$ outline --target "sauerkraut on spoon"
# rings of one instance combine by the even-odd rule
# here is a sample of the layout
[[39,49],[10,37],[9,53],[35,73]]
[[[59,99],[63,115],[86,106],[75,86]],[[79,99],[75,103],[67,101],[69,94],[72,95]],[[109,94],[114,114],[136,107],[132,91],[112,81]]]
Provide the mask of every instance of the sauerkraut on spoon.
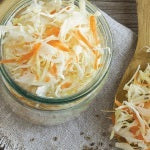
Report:
[[20,12],[5,26],[0,26],[0,36],[3,36],[3,58],[0,62],[0,64],[5,64],[14,80],[15,81],[24,88],[31,92],[43,97],[61,97],[71,95],[76,93],[85,87],[94,77],[102,65],[101,60],[103,56],[104,48],[103,48],[97,21],[97,14],[94,15],[89,13],[86,9],[84,0],[80,0],[79,7],[74,4],[74,0],[65,1],[63,0],[52,0],[48,2],[34,0],[29,6]]
[[124,86],[124,90],[128,91],[126,97],[128,98],[121,104],[119,101],[115,100],[115,104],[118,106],[115,110],[114,124],[111,136],[111,140],[115,135],[119,140],[120,138],[120,142],[116,143],[116,147],[126,150],[149,150],[150,148],[150,64],[148,64],[146,69],[144,70],[146,71],[141,71],[139,66],[136,72],[133,76],[131,80]]

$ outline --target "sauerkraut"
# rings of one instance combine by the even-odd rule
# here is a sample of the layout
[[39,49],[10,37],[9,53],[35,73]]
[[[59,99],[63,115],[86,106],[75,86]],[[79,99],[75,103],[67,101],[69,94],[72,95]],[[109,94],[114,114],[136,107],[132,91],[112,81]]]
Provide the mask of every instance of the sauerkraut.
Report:
[[42,97],[61,97],[71,95],[76,93],[82,89],[94,78],[100,67],[103,67],[102,59],[104,51],[97,22],[97,14],[94,15],[89,13],[86,9],[84,0],[80,0],[79,6],[74,5],[74,0],[63,1],[59,0],[52,0],[47,2],[34,0],[28,7],[20,12],[5,26],[0,26],[0,36],[5,35],[3,39],[3,58],[0,63],[6,65],[13,79],[20,85],[27,90]]
[[128,98],[122,102],[124,103],[120,103],[119,101],[115,100],[116,105],[118,106],[115,110],[115,114],[114,125],[111,136],[111,140],[115,135],[121,141],[117,143],[116,142],[116,147],[126,150],[149,150],[150,148],[150,64],[148,64],[146,69],[145,70],[145,71],[140,70],[140,65],[137,69],[137,70],[130,81],[126,84],[125,83],[124,90],[128,91],[126,97]]

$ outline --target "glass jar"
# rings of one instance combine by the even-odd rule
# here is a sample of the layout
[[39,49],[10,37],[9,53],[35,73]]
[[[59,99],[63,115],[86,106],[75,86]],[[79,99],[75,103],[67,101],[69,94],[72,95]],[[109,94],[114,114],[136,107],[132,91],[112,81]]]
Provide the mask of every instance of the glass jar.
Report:
[[[112,39],[109,27],[105,19],[102,14],[97,17],[98,23],[99,32],[102,38],[101,37],[102,44],[106,49],[102,58],[103,66],[99,69],[97,74],[93,80],[81,91],[71,96],[60,98],[46,98],[40,97],[29,92],[25,90],[15,83],[6,69],[5,65],[1,65],[0,68],[2,79],[0,82],[3,82],[3,86],[1,90],[3,97],[0,98],[6,101],[6,102],[16,114],[27,120],[31,121],[32,123],[46,125],[54,125],[62,123],[71,119],[78,116],[82,112],[86,110],[89,106],[89,104],[93,101],[95,96],[99,93],[100,89],[103,85],[111,62],[112,52]],[[11,8],[4,17],[1,22],[2,25],[6,25],[17,13],[26,7],[31,3],[31,0],[21,0],[12,7]],[[94,14],[100,10],[87,1],[86,3],[86,8],[90,13]],[[0,44],[1,58],[3,57],[2,48],[2,44],[3,36],[0,40]],[[79,4],[79,0],[75,0],[75,4],[77,5]]]

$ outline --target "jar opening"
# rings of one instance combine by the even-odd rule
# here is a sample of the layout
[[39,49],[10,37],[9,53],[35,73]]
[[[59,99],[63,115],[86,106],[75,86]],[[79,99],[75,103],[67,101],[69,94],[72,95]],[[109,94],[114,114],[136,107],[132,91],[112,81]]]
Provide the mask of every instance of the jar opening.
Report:
[[[99,85],[106,75],[108,71],[110,65],[112,54],[112,53],[109,48],[112,48],[112,40],[110,30],[108,25],[105,19],[101,14],[98,18],[98,23],[104,39],[106,47],[108,47],[108,48],[105,52],[105,57],[103,58],[104,64],[103,62],[103,67],[100,68],[95,77],[91,82],[86,85],[86,87],[77,93],[73,95],[60,98],[51,98],[41,97],[31,93],[28,91],[20,87],[10,76],[7,70],[4,65],[1,65],[0,68],[2,75],[4,79],[10,86],[22,96],[37,102],[51,104],[63,103],[67,103],[80,99],[85,96],[89,94]],[[26,1],[22,0],[23,1],[20,1],[10,9],[6,16],[5,16],[1,22],[1,24],[6,25],[13,17],[16,13],[28,6],[31,2],[30,0]],[[95,12],[100,11],[100,10],[88,2],[86,2],[87,4],[86,3],[87,10],[94,14]],[[1,49],[1,54],[2,52],[2,37],[0,41]],[[78,6],[79,0],[75,0],[75,4],[77,4]],[[2,58],[2,53],[1,56]]]

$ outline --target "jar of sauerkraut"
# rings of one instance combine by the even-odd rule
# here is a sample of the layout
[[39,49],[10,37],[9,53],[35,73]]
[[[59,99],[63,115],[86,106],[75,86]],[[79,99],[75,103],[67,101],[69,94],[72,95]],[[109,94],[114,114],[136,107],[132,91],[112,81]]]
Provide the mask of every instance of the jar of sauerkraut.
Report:
[[82,112],[86,110],[99,92],[104,82],[110,65],[112,54],[112,39],[109,27],[105,19],[98,8],[87,1],[81,0],[62,0],[41,1],[21,0],[10,9],[1,21],[0,32],[1,37],[0,42],[1,47],[0,50],[1,54],[0,69],[2,78],[0,82],[4,85],[1,89],[2,96],[1,99],[6,101],[6,102],[17,115],[36,124],[51,125],[62,123],[78,116]]

